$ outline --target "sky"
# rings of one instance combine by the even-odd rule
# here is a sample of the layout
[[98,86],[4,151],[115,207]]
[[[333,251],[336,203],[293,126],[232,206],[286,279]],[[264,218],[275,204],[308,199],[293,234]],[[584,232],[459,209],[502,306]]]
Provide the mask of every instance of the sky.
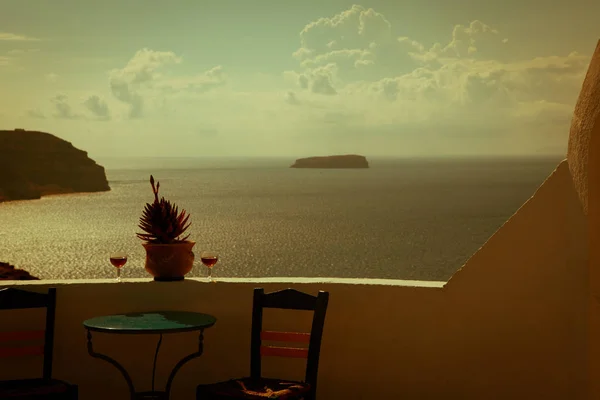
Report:
[[600,36],[600,3],[583,0],[377,0],[360,2],[333,0],[0,0],[0,129],[25,128],[53,133],[95,156],[133,157],[264,156],[294,157],[346,153],[395,157],[564,155],[572,113],[591,56]]

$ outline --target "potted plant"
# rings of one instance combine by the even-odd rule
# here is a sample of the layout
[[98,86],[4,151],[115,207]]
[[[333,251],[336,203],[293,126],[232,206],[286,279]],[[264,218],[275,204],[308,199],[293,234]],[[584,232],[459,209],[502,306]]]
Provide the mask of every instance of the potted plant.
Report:
[[189,235],[183,236],[191,224],[188,213],[184,210],[179,211],[177,206],[162,197],[159,199],[158,194],[160,186],[159,182],[155,182],[151,174],[150,181],[154,195],[154,202],[146,204],[140,219],[139,227],[145,233],[137,233],[137,237],[145,241],[143,245],[146,251],[145,269],[153,276],[155,281],[174,281],[183,280],[185,275],[192,270],[194,260],[192,249],[196,242],[188,240]]

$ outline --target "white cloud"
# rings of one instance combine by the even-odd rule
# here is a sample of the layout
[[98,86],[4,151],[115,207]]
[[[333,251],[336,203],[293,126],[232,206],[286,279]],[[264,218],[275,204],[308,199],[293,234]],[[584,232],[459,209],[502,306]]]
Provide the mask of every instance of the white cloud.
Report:
[[92,95],[83,101],[83,105],[87,108],[88,111],[92,113],[93,116],[100,120],[106,120],[110,119],[110,112],[107,103],[97,95]]
[[192,76],[184,76],[173,78],[163,79],[156,84],[155,87],[169,93],[177,93],[182,91],[186,91],[194,93],[204,93],[214,88],[225,85],[227,78],[222,66],[215,66],[209,70]]
[[[41,51],[39,48],[35,48],[27,49],[20,48],[16,49],[13,49],[6,52],[5,55],[0,55],[0,66],[6,66],[8,65],[13,66],[17,66],[19,69],[18,65],[22,60],[26,60],[30,56],[38,53]],[[22,66],[19,68],[23,68]]]
[[59,77],[60,76],[54,73],[49,73],[45,75],[46,82],[47,81],[51,83],[54,83],[58,81]]
[[122,69],[113,69],[110,74],[111,79],[115,79],[124,81],[130,84],[138,84],[150,81],[158,77],[158,69],[163,66],[174,63],[179,63],[183,60],[172,52],[168,51],[155,51],[145,48],[135,54]]
[[384,16],[371,9],[365,10],[362,6],[354,5],[349,9],[328,18],[321,18],[306,25],[300,34],[301,46],[296,55],[306,54],[307,55],[322,54],[334,49],[343,49],[366,48],[371,43],[389,40],[391,26]]
[[163,77],[159,71],[170,65],[182,63],[182,58],[169,51],[156,51],[145,48],[136,53],[122,69],[113,69],[109,75],[109,83],[111,91],[114,97],[130,106],[129,118],[139,118],[143,116],[145,99],[159,96],[156,90],[166,93],[177,93],[181,91],[188,91],[196,93],[202,93],[224,84],[226,79],[222,66],[217,66],[193,76],[173,78]]
[[54,111],[53,116],[59,119],[78,119],[82,116],[74,112],[69,102],[68,96],[64,94],[59,94],[54,97],[51,101],[54,107]]
[[298,84],[304,89],[310,89],[311,92],[316,94],[331,95],[338,94],[334,86],[338,69],[337,65],[334,63],[330,63],[325,65],[310,69],[305,70],[305,72],[297,75]]
[[298,98],[295,92],[291,91],[288,91],[285,96],[285,101],[290,104],[294,105],[298,105],[302,103],[301,102]]
[[73,121],[78,120],[89,121],[93,120],[100,121],[107,121],[111,119],[111,113],[108,104],[104,99],[97,95],[93,94],[81,97],[79,101],[71,101],[72,96],[64,93],[59,93],[50,99],[50,109],[44,107],[27,110],[26,115],[32,118],[39,119],[45,119],[48,114],[58,120],[69,120]]
[[134,118],[138,118],[142,116],[143,112],[143,97],[139,92],[143,85],[147,84],[159,76],[157,70],[163,66],[173,63],[180,63],[181,59],[172,52],[156,51],[145,48],[135,54],[122,69],[113,69],[109,74],[109,84],[113,95],[119,100],[130,105],[129,117]]
[[460,25],[455,25],[452,34],[452,39],[448,44],[444,45],[437,43],[430,49],[428,53],[437,57],[465,58],[470,57],[476,57],[476,58],[488,56],[497,57],[505,48],[505,44],[509,41],[505,38],[501,37],[498,31],[478,20],[474,20],[468,26]]
[[44,119],[46,118],[44,114],[44,113],[37,109],[31,109],[26,112],[26,115],[32,118],[39,119]]
[[[503,131],[509,136],[528,134],[523,129],[532,129],[531,121],[536,121],[538,130],[563,130],[566,138],[571,113],[590,57],[575,53],[559,56],[507,61],[510,51],[508,40],[496,29],[478,20],[465,25],[456,25],[450,33],[448,43],[437,43],[428,48],[413,38],[393,36],[391,24],[383,15],[373,10],[356,5],[333,16],[307,24],[300,34],[300,48],[292,55],[300,62],[297,71],[286,71],[285,76],[295,81],[300,89],[310,93],[338,93],[339,101],[345,104],[363,104],[351,115],[363,115],[371,131],[384,128],[408,131],[431,131],[461,129],[466,136],[483,137],[491,131]],[[361,125],[355,119],[354,126]]]
[[0,32],[0,41],[20,41],[22,42],[27,41],[40,41],[41,39],[19,34],[4,32]]
[[[43,110],[46,116],[56,115],[60,120],[47,120],[61,126],[95,126],[85,119],[110,120],[103,125],[131,139],[132,147],[142,134],[149,150],[174,154],[197,155],[199,146],[212,145],[220,152],[243,154],[307,154],[334,152],[359,152],[375,155],[530,153],[542,148],[546,151],[563,151],[573,108],[589,61],[589,55],[576,53],[526,59],[513,58],[518,41],[508,41],[498,29],[479,20],[449,27],[446,40],[426,46],[416,37],[399,36],[385,15],[359,5],[338,14],[309,23],[301,31],[297,50],[293,54],[298,67],[283,73],[284,78],[274,82],[249,75],[229,76],[221,65],[198,69],[172,51],[139,50],[121,68],[109,70],[107,91],[91,89],[94,95],[66,92],[71,99],[82,99],[72,103],[65,97],[54,98],[52,111]],[[121,122],[120,107],[130,116],[140,120]],[[164,131],[181,139],[164,142]],[[70,78],[66,74],[60,77],[60,85],[66,84]]]
[[[341,79],[351,80],[364,79],[380,79],[386,77],[392,72],[408,72],[420,64],[414,57],[424,52],[423,46],[419,43],[406,37],[393,37],[390,22],[381,14],[371,9],[366,9],[361,6],[355,5],[349,9],[331,17],[319,19],[306,25],[300,34],[300,48],[292,55],[300,61],[301,68],[305,71],[325,66],[333,63],[339,68],[338,72]],[[314,79],[322,79],[317,75]]]
[[37,48],[33,48],[31,49],[14,49],[7,52],[7,54],[12,55],[20,55],[33,53],[37,53],[41,51],[41,49]]

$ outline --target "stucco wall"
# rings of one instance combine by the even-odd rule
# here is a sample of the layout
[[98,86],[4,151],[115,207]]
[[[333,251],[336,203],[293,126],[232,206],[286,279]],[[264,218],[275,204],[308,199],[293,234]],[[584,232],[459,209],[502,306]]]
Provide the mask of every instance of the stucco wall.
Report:
[[587,224],[586,228],[589,232],[589,261],[588,265],[589,281],[589,335],[588,339],[589,375],[589,399],[596,399],[600,397],[600,247],[600,43],[599,41],[588,69],[575,109],[569,138],[568,161],[573,176],[574,186],[587,217]]
[[586,393],[587,356],[588,248],[587,220],[573,186],[567,163],[563,162],[534,195],[450,280],[446,287],[448,300],[453,306],[453,323],[464,330],[461,340],[472,345],[465,348],[462,368],[466,368],[473,384],[482,387],[496,386],[496,393],[505,392],[505,398],[510,398],[509,393],[522,391],[530,394],[533,398],[582,399]]
[[599,154],[595,153],[597,146],[600,111],[600,40],[593,55],[576,104],[572,120],[568,144],[568,152],[567,157],[575,185],[575,189],[583,206],[584,212],[588,215],[590,188],[598,183],[591,176],[596,170]]

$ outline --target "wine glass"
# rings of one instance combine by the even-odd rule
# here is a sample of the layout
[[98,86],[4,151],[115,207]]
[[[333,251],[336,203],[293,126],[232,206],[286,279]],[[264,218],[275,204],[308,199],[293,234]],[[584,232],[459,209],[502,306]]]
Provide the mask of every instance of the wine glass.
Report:
[[121,282],[121,267],[122,267],[126,264],[127,260],[127,254],[123,252],[115,252],[110,255],[110,263],[115,267],[116,267],[117,276],[116,278],[117,282]]
[[218,259],[218,255],[216,252],[212,251],[203,251],[200,256],[202,264],[204,264],[208,269],[208,281],[211,282],[215,282],[212,278],[212,267],[217,263]]

